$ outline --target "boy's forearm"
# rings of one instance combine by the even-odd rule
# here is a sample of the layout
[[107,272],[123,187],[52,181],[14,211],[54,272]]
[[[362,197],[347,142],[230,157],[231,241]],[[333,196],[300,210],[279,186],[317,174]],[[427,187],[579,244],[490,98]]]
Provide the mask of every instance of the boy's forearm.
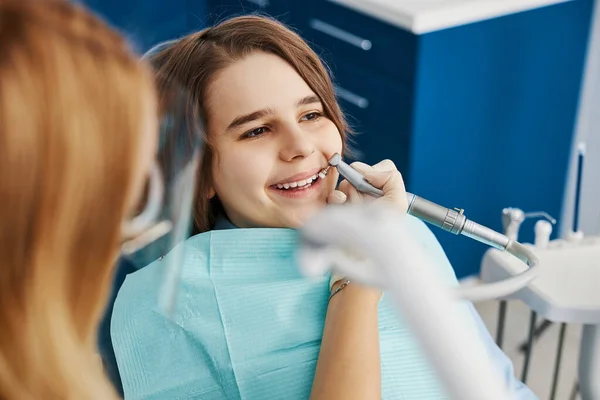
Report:
[[378,323],[378,315],[377,311],[380,294],[378,290],[361,287],[353,282],[333,297],[328,308],[321,348],[311,395],[311,400],[360,399],[381,399],[381,374]]

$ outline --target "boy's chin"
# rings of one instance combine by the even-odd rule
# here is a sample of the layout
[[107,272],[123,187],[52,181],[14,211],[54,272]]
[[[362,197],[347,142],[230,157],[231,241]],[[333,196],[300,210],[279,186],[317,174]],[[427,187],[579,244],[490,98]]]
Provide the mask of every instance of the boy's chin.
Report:
[[293,213],[288,214],[286,219],[289,227],[295,229],[300,228],[310,219],[314,217],[324,209],[327,203],[322,204],[315,204],[310,207],[305,207],[301,210],[297,210]]

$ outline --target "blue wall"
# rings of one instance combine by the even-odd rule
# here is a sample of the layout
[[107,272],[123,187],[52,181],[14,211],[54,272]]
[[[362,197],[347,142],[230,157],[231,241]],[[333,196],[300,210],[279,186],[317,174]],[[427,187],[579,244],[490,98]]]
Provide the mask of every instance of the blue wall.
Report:
[[[592,0],[579,0],[420,36],[415,108],[411,177],[414,192],[447,206],[464,208],[469,218],[502,232],[501,211],[504,207],[518,207],[526,211],[545,211],[560,219],[566,181],[593,4]],[[437,235],[460,276],[476,273],[486,246],[436,230]],[[533,221],[522,225],[520,241],[533,242]]]

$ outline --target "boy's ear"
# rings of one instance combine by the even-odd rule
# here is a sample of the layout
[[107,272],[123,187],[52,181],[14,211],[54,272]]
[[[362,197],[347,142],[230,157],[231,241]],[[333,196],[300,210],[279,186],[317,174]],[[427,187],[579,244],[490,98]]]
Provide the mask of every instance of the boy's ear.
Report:
[[214,198],[216,195],[216,191],[215,193],[214,186],[213,188],[212,186],[208,188],[207,193],[207,197],[209,200]]

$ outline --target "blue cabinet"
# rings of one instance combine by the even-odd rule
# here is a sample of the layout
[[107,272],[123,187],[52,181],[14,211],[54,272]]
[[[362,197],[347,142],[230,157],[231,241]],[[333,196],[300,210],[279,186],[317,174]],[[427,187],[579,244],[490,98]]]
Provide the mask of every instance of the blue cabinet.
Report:
[[405,82],[410,86],[415,78],[418,43],[418,37],[406,31],[377,20],[326,0],[313,0],[308,2],[312,7],[298,4],[292,14],[292,19],[301,31],[305,39],[312,43],[319,52],[324,52],[331,55],[331,60],[337,64],[344,63],[354,66],[360,66],[374,74],[379,74],[392,78],[398,82]]
[[189,25],[188,16],[188,0],[160,0],[156,1],[134,0],[123,1],[117,0],[81,0],[79,1],[104,18],[127,37],[139,53],[143,53],[157,43],[184,35],[188,32]]
[[[344,63],[331,63],[337,95],[340,105],[347,117],[349,123],[356,134],[353,138],[353,157],[369,164],[377,163],[384,158],[389,158],[393,160],[400,171],[409,171],[411,157],[410,152],[412,136],[411,132],[412,116],[412,88],[402,85],[391,85],[386,77],[370,73],[358,66],[354,66]],[[386,149],[392,153],[385,157]]]
[[258,14],[265,15],[276,18],[281,21],[286,23],[290,23],[290,17],[293,0],[206,0],[209,18],[212,24],[216,23],[228,17],[247,14]]

